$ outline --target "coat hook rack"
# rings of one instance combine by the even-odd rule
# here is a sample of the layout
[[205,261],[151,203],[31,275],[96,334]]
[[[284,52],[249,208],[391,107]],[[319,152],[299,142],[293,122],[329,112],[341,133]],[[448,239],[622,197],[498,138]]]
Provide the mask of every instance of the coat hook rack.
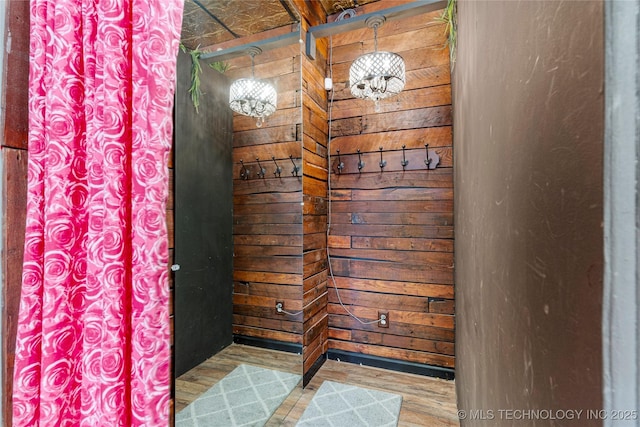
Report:
[[244,165],[243,160],[240,160],[240,165],[241,163],[243,170],[242,168],[241,175],[240,175],[242,179],[247,180],[249,177],[250,172],[248,168]]
[[344,167],[344,163],[341,160],[340,154],[340,150],[338,148],[337,152],[338,158],[338,164],[337,166],[338,174],[340,174]]
[[361,171],[364,167],[365,163],[362,161],[361,157],[361,153],[360,149],[357,149],[357,153],[359,158],[358,165],[358,170],[360,174],[361,172]]
[[402,159],[401,164],[403,168],[404,171],[405,169],[409,162],[410,161],[406,160],[405,153],[405,145],[402,145]]
[[295,163],[293,160],[293,158],[291,154],[289,157],[294,167],[293,166],[292,175],[293,175],[297,177],[298,176],[299,168]]
[[380,160],[379,164],[381,171],[382,172],[387,163],[384,159],[383,161],[383,147],[381,146],[379,147],[380,155]]
[[260,162],[258,157],[256,157],[256,162],[257,160],[259,170],[257,174],[260,177],[264,179],[265,178],[266,170],[266,169],[261,166]]
[[274,176],[280,177],[281,175],[282,170],[277,163],[275,159],[275,156],[272,156],[272,159],[275,165],[276,165],[276,169],[274,172]]
[[431,159],[429,158],[428,145],[429,144],[425,144],[426,155],[425,164],[429,170],[429,167],[430,169]]

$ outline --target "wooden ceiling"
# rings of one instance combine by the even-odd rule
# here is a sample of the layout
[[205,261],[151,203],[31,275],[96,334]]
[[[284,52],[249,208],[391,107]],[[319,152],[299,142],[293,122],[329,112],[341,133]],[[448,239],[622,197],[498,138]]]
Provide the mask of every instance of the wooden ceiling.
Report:
[[[243,37],[299,22],[298,13],[290,0],[185,0],[181,42],[189,49],[201,49],[234,39]],[[346,9],[353,8],[379,0],[305,0],[309,2],[318,2],[327,16]]]

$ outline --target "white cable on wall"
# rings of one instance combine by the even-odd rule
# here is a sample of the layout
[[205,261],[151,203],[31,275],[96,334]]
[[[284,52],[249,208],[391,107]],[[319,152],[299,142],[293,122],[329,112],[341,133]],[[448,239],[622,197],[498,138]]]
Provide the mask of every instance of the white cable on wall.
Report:
[[[332,85],[330,92],[330,96],[328,110],[328,141],[327,145],[329,170],[328,171],[328,201],[327,224],[327,245],[326,252],[330,277],[339,302],[342,308],[353,318],[362,324],[373,324],[378,323],[382,320],[378,319],[372,321],[364,321],[349,311],[341,299],[332,268],[331,259],[328,242],[331,226],[331,172],[330,168],[331,162],[331,149],[332,133],[331,129],[332,119],[332,110],[334,98],[334,86]],[[338,21],[355,16],[357,12],[353,9],[346,9],[337,17],[336,21]],[[329,55],[329,77],[333,82],[332,40],[332,36],[330,36]]]
[[300,314],[305,310],[301,310],[295,313],[292,313],[283,309],[282,304],[278,303],[276,306],[276,312],[279,313],[283,313],[288,315],[295,316]]

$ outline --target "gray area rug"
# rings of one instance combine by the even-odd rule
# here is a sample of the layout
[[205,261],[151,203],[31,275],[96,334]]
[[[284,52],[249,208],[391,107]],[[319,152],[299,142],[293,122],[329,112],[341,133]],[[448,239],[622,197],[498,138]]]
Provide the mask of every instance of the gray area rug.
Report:
[[402,399],[403,396],[329,381],[325,381],[318,390],[296,425],[300,427],[387,427],[397,426]]
[[301,375],[293,374],[246,365],[242,364],[228,374],[220,381],[175,416],[175,427],[260,427],[264,425],[275,411],[300,381]]

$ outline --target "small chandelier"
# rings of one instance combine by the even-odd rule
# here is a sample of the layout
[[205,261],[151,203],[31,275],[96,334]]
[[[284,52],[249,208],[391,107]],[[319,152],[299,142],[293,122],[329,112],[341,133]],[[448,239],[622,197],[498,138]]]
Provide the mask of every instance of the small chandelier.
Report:
[[256,126],[261,127],[264,122],[264,118],[274,113],[276,109],[277,95],[276,90],[274,86],[265,81],[254,78],[254,57],[262,52],[260,48],[256,47],[252,47],[247,51],[251,58],[251,78],[245,78],[239,79],[233,82],[230,87],[230,93],[229,104],[231,109],[235,112],[243,115],[258,118]]
[[380,51],[377,50],[377,30],[385,21],[384,16],[372,16],[365,21],[368,27],[374,29],[374,52],[360,56],[353,62],[350,68],[350,87],[352,95],[357,98],[368,99],[375,101],[376,111],[379,111],[379,100],[398,94],[403,90],[405,83],[405,64],[402,57],[395,53]]

